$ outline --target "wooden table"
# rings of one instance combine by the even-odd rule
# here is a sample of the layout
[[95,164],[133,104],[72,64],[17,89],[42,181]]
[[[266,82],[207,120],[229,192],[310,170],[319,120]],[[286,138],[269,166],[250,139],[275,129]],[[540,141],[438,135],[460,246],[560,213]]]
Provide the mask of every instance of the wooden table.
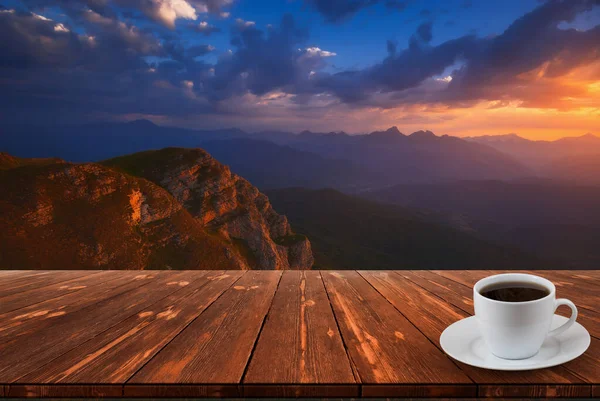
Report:
[[450,359],[439,347],[439,335],[448,325],[473,313],[471,288],[475,281],[494,272],[482,271],[172,271],[0,271],[0,397],[147,397],[154,396],[187,397],[291,396],[338,397],[600,397],[600,271],[537,271],[556,283],[559,296],[572,299],[580,309],[580,321],[594,337],[589,349],[582,357],[558,367],[525,372],[497,372],[470,367]]

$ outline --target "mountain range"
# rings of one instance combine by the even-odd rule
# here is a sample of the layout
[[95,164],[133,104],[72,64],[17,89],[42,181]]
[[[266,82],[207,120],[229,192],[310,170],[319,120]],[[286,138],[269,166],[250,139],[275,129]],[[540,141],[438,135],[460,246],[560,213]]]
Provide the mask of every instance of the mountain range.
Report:
[[[309,268],[314,263],[320,268],[480,268],[492,265],[504,268],[522,266],[590,268],[600,264],[600,251],[594,239],[600,237],[600,139],[592,134],[553,141],[530,141],[514,134],[465,138],[438,135],[424,129],[405,136],[395,127],[366,134],[266,131],[249,133],[239,129],[195,130],[159,126],[143,119],[127,123],[104,123],[56,127],[0,127],[0,148],[17,156],[0,152],[0,183],[5,190],[0,194],[1,228],[0,264],[47,268],[52,266],[98,268],[207,268],[211,266],[248,269]],[[270,195],[277,210],[290,217],[294,232],[285,217],[275,212],[262,191]],[[37,243],[42,244],[35,255],[28,251]],[[116,242],[109,225],[120,233]]]
[[567,137],[552,141],[529,140],[513,134],[491,136],[469,137],[465,139],[471,142],[485,145],[511,156],[530,169],[539,176],[572,181],[585,184],[600,184],[600,137],[588,133],[578,137]]
[[66,126],[0,126],[0,149],[20,157],[56,157],[75,162],[97,161],[151,149],[170,147],[203,148],[216,155],[220,161],[231,166],[234,171],[264,189],[298,186],[310,188],[335,188],[348,192],[378,189],[397,184],[450,182],[457,180],[512,180],[530,177],[551,177],[563,180],[574,180],[583,184],[599,184],[600,138],[590,134],[574,138],[565,138],[554,141],[530,141],[515,134],[461,138],[444,135],[440,136],[425,130],[405,135],[395,127],[362,135],[352,135],[342,132],[319,133],[306,131],[297,134],[288,132],[268,131],[249,133],[240,129],[198,130],[158,126],[147,120],[137,120],[126,123],[102,123]]

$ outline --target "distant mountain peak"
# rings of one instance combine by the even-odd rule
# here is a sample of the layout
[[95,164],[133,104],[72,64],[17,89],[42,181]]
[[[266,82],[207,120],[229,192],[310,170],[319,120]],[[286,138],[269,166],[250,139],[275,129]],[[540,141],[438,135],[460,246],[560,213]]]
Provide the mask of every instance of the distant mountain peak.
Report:
[[409,137],[414,138],[437,138],[437,137],[432,131],[426,130],[418,130],[420,131],[413,132],[413,133],[409,135]]
[[532,142],[527,139],[522,137],[515,133],[507,133],[509,134],[489,135],[467,137],[463,139],[483,143],[515,143]]
[[332,131],[325,134],[323,135],[326,136],[347,136],[348,134],[344,131]]
[[403,135],[396,126],[393,126],[389,128],[384,132],[392,134]]
[[400,132],[396,126],[394,126],[384,131],[375,131],[368,134],[364,136],[364,139],[373,142],[373,141],[380,142],[387,142],[391,141],[394,142],[400,139],[404,139],[405,135]]

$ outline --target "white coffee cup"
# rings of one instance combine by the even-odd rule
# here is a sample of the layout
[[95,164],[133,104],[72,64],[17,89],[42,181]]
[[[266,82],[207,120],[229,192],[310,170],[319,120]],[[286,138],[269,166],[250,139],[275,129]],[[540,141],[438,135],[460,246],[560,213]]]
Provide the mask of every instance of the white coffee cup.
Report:
[[[490,276],[478,281],[474,287],[474,301],[475,315],[483,338],[489,349],[495,356],[506,359],[523,359],[531,357],[538,353],[547,335],[556,335],[565,331],[575,323],[577,316],[577,307],[568,299],[556,299],[556,288],[552,282],[544,278],[528,274],[509,273]],[[537,300],[522,302],[507,302],[490,299],[481,295],[481,290],[502,284],[503,283],[518,283],[524,287],[530,286],[543,287],[550,293],[546,296]],[[557,307],[565,304],[573,310],[569,321],[557,328],[550,331],[553,316]]]

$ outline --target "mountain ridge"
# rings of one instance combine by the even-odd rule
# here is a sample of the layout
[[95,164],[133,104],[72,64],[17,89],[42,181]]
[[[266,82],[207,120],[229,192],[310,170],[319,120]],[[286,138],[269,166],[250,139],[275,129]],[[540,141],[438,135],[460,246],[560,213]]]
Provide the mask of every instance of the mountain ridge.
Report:
[[[265,195],[200,149],[187,150],[172,148],[121,157],[117,160],[109,160],[102,163],[34,162],[0,169],[0,185],[5,189],[0,196],[0,247],[0,268],[95,269],[101,268],[122,269],[307,269],[313,265],[312,253],[308,239],[293,232],[286,218],[274,211]],[[13,160],[4,156],[0,160]]]

